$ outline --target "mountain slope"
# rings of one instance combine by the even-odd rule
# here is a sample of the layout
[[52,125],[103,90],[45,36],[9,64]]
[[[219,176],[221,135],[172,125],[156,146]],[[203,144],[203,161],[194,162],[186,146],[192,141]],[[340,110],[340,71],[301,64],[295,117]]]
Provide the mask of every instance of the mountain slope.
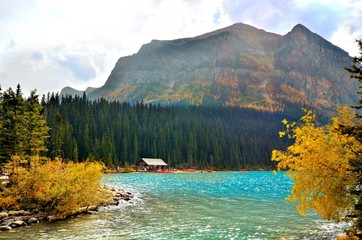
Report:
[[281,73],[270,82],[268,92],[269,96],[276,100],[286,100],[290,102],[301,102],[307,105],[326,110],[335,109],[336,105],[352,104],[357,101],[356,93],[357,89],[357,82],[349,79],[348,74],[343,68],[351,64],[351,59],[347,53],[301,25],[297,25],[279,41],[275,53],[275,58],[274,67]]
[[234,106],[244,106],[275,111],[292,109],[297,105],[303,105],[316,108],[326,112],[333,111],[337,105],[352,104],[357,100],[356,94],[357,84],[348,79],[348,75],[342,68],[350,65],[351,60],[348,54],[300,24],[294,27],[290,32],[283,36],[267,32],[242,23],[238,23],[226,28],[192,38],[163,41],[154,40],[142,46],[138,53],[130,56],[120,58],[105,84],[100,88],[96,89],[87,95],[92,99],[103,97],[110,100],[114,100],[134,102],[142,100],[147,103],[209,105]]
[[60,95],[63,96],[69,95],[70,96],[82,96],[84,92],[87,96],[88,95],[97,88],[88,87],[85,91],[81,91],[74,89],[70,87],[66,87],[62,89]]

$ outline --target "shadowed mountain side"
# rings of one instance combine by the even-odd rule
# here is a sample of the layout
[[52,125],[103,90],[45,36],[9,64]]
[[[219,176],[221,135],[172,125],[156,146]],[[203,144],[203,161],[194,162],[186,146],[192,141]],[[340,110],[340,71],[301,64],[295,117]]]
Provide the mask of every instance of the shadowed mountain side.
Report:
[[[109,100],[127,101],[132,103],[142,100],[146,103],[158,103],[176,105],[202,105],[241,106],[274,111],[292,111],[297,106],[313,107],[325,113],[335,110],[336,106],[346,104],[354,104],[357,100],[356,92],[357,83],[348,79],[348,73],[342,69],[351,64],[351,59],[347,53],[301,25],[295,26],[290,32],[283,36],[267,32],[242,23],[238,23],[222,29],[196,37],[166,41],[154,40],[147,44],[143,45],[137,54],[120,58],[105,84],[100,88],[88,93],[89,98],[94,99],[103,97]],[[69,92],[62,90],[63,94]]]
[[67,96],[65,95],[72,96],[81,96],[85,93],[88,96],[91,92],[95,90],[97,88],[88,87],[85,91],[81,91],[74,89],[70,87],[66,87],[61,90],[60,96]]

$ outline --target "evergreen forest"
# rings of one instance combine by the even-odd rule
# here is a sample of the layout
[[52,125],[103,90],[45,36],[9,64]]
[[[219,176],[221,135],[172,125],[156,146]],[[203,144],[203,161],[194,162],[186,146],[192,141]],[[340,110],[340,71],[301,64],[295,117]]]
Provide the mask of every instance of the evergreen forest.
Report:
[[61,97],[53,93],[43,97],[41,101],[45,118],[50,129],[47,141],[48,157],[52,158],[59,157],[66,161],[71,160],[77,162],[88,160],[102,160],[108,167],[133,165],[143,157],[164,159],[170,167],[181,168],[197,168],[228,169],[273,168],[276,164],[270,161],[271,150],[285,147],[288,140],[279,138],[278,133],[282,129],[281,120],[285,117],[279,114],[244,108],[207,107],[195,106],[167,106],[139,103],[133,104],[116,102],[109,102],[104,99],[89,101],[85,95],[72,97],[72,96]]
[[60,158],[64,161],[82,162],[87,160],[104,162],[108,167],[123,166],[129,166],[138,162],[142,157],[163,159],[173,168],[188,168],[228,170],[233,170],[263,168],[274,168],[276,164],[270,161],[272,149],[284,149],[291,141],[279,137],[278,133],[283,127],[281,122],[286,116],[279,114],[247,108],[191,106],[164,106],[137,102],[136,104],[113,102],[102,99],[91,101],[87,99],[86,95],[61,97],[57,94],[50,93],[39,101],[36,91],[31,91],[29,98],[25,98],[19,85],[16,90],[9,89],[0,93],[0,159],[1,163],[6,163],[13,155],[26,156],[38,155],[52,159]]

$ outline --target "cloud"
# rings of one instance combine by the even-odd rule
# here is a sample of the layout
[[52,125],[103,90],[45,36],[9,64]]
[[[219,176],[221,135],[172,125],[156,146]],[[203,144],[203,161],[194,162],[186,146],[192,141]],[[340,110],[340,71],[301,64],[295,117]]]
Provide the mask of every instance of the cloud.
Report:
[[257,1],[251,0],[241,0],[231,1],[225,0],[223,5],[224,5],[225,10],[233,22],[241,22],[252,25],[256,27],[265,29],[270,31],[283,32],[286,30],[290,30],[292,28],[289,26],[286,27],[287,23],[294,22],[295,15],[292,2],[289,0],[280,0],[276,1],[272,0]]
[[136,53],[142,45],[154,39],[164,40],[196,36],[239,22],[246,23],[268,31],[284,34],[291,30],[294,25],[300,23],[348,51],[353,53],[354,38],[362,38],[360,27],[362,7],[362,1],[352,0],[233,0],[139,0],[135,1],[101,0],[90,1],[86,0],[0,0],[0,82],[3,87],[14,87],[18,83],[29,89],[37,88],[39,92],[58,91],[67,85],[79,89],[84,89],[88,86],[100,87],[106,81],[118,58]]
[[[89,86],[100,87],[107,77],[115,62],[114,53],[108,52],[100,45],[72,46],[65,46],[46,47],[38,50],[18,49],[8,51],[1,56],[0,67],[0,81],[2,88],[15,87],[19,82],[24,89],[24,93],[28,93],[33,89],[37,89],[39,93],[43,93],[60,91],[64,86],[71,86],[80,89],[84,89]],[[109,58],[113,59],[110,62]]]
[[11,40],[7,46],[6,47],[6,48],[11,49],[15,49],[17,44],[16,43],[12,38]]
[[95,77],[96,76],[96,72],[95,68],[91,62],[90,63],[89,59],[84,56],[75,56],[69,55],[71,56],[65,56],[57,61],[61,66],[68,70],[77,78],[81,80],[89,80]]
[[[99,1],[85,1],[59,0],[49,1],[17,0],[13,1],[0,0],[5,2],[0,10],[0,31],[3,35],[0,39],[0,60],[1,84],[10,86],[19,82],[28,88],[34,86],[41,91],[58,91],[67,85],[84,90],[88,86],[101,86],[106,80],[119,57],[132,54],[138,51],[142,44],[148,43],[153,39],[171,39],[198,35],[232,24],[222,8],[221,0],[211,1],[205,0],[193,1],[189,0],[159,1],[140,0],[127,2],[107,0]],[[12,43],[11,49],[8,43]]]
[[45,59],[46,58],[46,54],[43,52],[38,50],[34,52],[33,51],[32,58],[33,59],[37,61],[41,61]]
[[348,14],[344,20],[338,25],[336,29],[332,34],[330,38],[331,42],[339,46],[341,46],[353,56],[359,56],[359,50],[354,40],[362,39],[362,30],[361,26],[362,18],[362,1],[346,1],[343,5],[346,10]]
[[320,35],[327,39],[329,39],[333,33],[338,27],[341,21],[347,17],[348,10],[344,7],[336,2],[331,1],[327,3],[313,3],[306,5],[301,9],[301,13],[298,18],[306,25],[310,27],[312,31],[316,32]]
[[292,29],[292,27],[299,23],[304,25],[326,38],[329,38],[338,26],[339,22],[346,17],[346,9],[343,7],[335,0],[325,2],[321,1],[316,1],[284,0],[280,0],[276,1],[272,0],[257,1],[251,0],[240,0],[238,1],[225,1],[224,5],[230,17],[234,21],[238,21],[250,24],[257,27],[282,34],[284,34]]
[[275,1],[271,0],[258,1],[250,0],[237,0],[233,1],[225,0],[223,4],[226,12],[233,22],[243,22],[266,30],[284,35],[294,26],[299,23],[303,24],[312,31],[315,32],[353,55],[357,53],[357,46],[353,40],[362,38],[360,24],[362,20],[362,1],[356,0],[282,0]]

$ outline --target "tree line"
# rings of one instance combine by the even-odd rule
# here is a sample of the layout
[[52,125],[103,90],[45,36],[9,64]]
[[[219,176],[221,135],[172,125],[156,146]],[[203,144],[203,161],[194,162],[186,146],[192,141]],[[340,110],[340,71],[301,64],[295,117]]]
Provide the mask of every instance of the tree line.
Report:
[[270,162],[270,154],[272,149],[285,147],[287,141],[278,137],[278,132],[281,128],[280,123],[283,116],[273,113],[244,108],[204,107],[198,106],[176,107],[139,103],[132,105],[128,103],[112,102],[102,99],[91,101],[85,96],[61,96],[53,93],[42,97],[41,103],[44,107],[44,115],[50,130],[47,142],[48,158],[60,157],[65,160],[79,161],[90,160],[101,160],[108,166],[129,165],[135,164],[141,157],[162,158],[172,167],[185,168],[193,167],[197,168],[238,169],[253,167],[271,167],[275,164]]
[[52,130],[48,126],[45,116],[45,108],[41,104],[35,90],[31,92],[29,97],[24,97],[19,84],[14,92],[11,88],[3,92],[0,90],[0,170],[8,176],[7,180],[2,180],[0,186],[0,211],[23,209],[35,212],[42,217],[54,214],[59,217],[65,217],[83,207],[107,203],[112,197],[100,189],[100,181],[104,165],[102,163],[85,161],[81,163],[65,162],[58,158],[46,158],[48,152],[47,145],[53,141],[49,134]]
[[20,85],[19,84],[14,92],[10,87],[7,91],[2,92],[0,87],[0,160],[2,164],[6,162],[12,157],[10,156],[18,155],[24,158],[29,158],[29,156],[41,155],[45,153],[46,151],[45,143],[48,137],[49,128],[47,127],[47,123],[42,115],[43,108],[40,104],[35,90],[31,92],[29,98],[24,98]]
[[130,165],[134,164],[143,157],[162,158],[172,167],[187,168],[240,169],[262,167],[274,167],[275,163],[270,162],[270,154],[272,149],[285,147],[288,140],[278,138],[278,131],[282,130],[280,123],[283,118],[281,114],[266,112],[245,108],[187,106],[165,106],[149,104],[138,102],[132,105],[128,103],[112,102],[102,99],[91,101],[87,99],[86,95],[61,97],[56,93],[50,93],[39,100],[36,91],[31,91],[29,98],[24,98],[19,84],[14,92],[11,88],[5,91],[0,91],[0,163],[6,163],[14,154],[23,157],[36,155],[51,159],[60,158],[66,161],[82,162],[86,160],[104,162],[108,167]]

